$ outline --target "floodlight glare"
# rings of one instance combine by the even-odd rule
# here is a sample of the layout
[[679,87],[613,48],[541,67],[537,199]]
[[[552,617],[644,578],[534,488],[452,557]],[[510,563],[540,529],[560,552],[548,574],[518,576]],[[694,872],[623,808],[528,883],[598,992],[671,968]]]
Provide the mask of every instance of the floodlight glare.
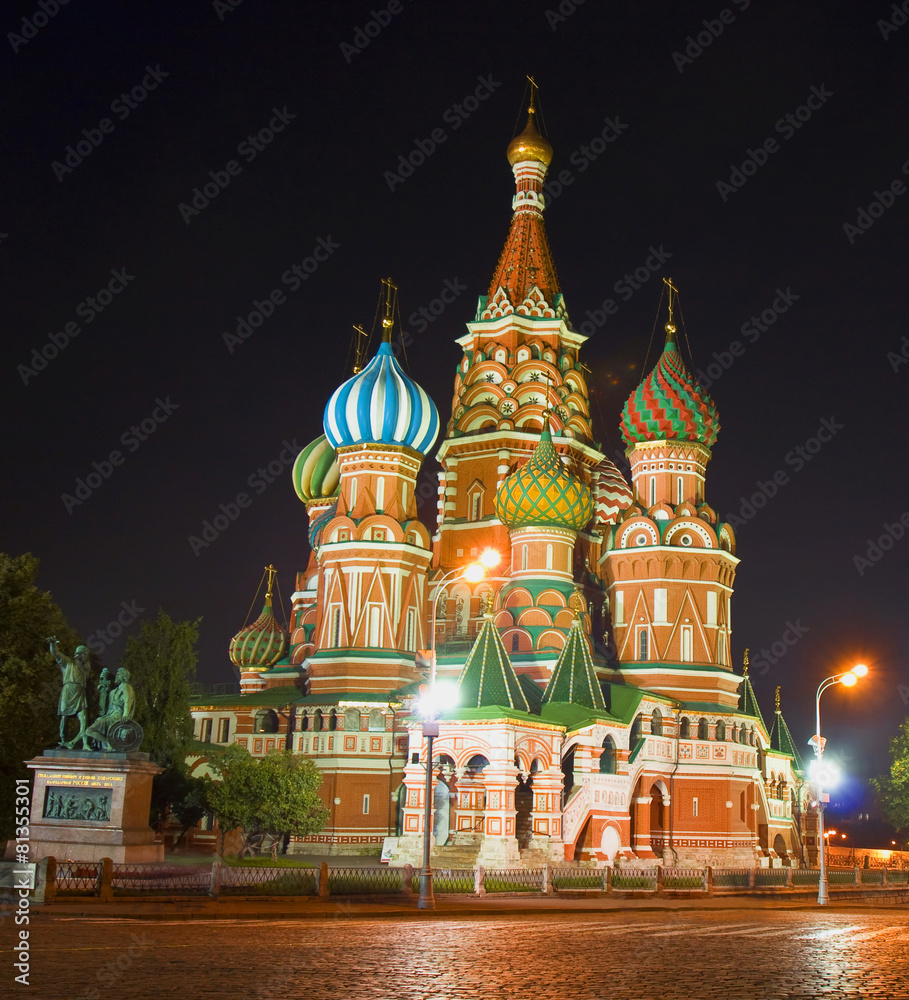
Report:
[[474,583],[478,582],[484,578],[487,569],[480,563],[476,563],[468,566],[464,571],[463,577],[470,582]]
[[864,677],[868,672],[868,667],[863,664],[858,664],[851,669],[851,673],[858,677]]
[[857,677],[853,672],[848,672],[842,677],[841,682],[844,685],[848,687],[854,686],[857,682]]
[[491,568],[499,564],[502,558],[500,553],[494,549],[489,548],[484,550],[479,559],[480,563],[487,568]]
[[812,761],[810,767],[810,774],[812,782],[820,789],[829,789],[835,787],[838,782],[839,776],[839,769],[832,763],[821,759]]

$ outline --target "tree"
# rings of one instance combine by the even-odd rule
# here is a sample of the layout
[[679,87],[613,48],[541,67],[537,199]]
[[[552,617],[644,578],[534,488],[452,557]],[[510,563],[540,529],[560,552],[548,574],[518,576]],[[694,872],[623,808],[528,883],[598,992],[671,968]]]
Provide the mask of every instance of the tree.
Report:
[[131,683],[136,692],[135,718],[144,729],[142,749],[150,754],[152,760],[164,767],[185,770],[185,760],[193,735],[193,725],[190,709],[191,683],[195,676],[197,660],[196,645],[200,618],[193,622],[173,620],[161,609],[153,622],[141,621],[139,635],[129,637],[121,666],[129,670]]
[[295,755],[290,750],[274,750],[257,760],[244,748],[234,744],[213,755],[209,762],[210,768],[220,780],[213,781],[208,790],[208,805],[217,818],[221,829],[221,851],[226,832],[241,827],[246,837],[244,851],[251,850],[254,842],[266,833],[279,837],[288,835],[303,836],[318,832],[324,825],[329,813],[317,794],[322,782],[322,774],[311,760]]
[[885,818],[899,831],[909,830],[909,718],[901,724],[899,735],[890,740],[891,765],[890,772],[872,780],[873,785],[878,793]]
[[150,825],[162,833],[172,815],[181,825],[181,830],[176,840],[177,842],[204,817],[208,809],[208,790],[212,782],[206,777],[196,777],[187,773],[185,767],[169,767],[154,779],[152,792]]
[[56,635],[62,648],[72,654],[81,641],[49,594],[35,587],[39,561],[30,554],[16,556],[0,553],[0,839],[13,833],[15,778],[27,778],[31,775],[23,762],[57,744],[58,733],[57,704],[61,687],[60,672],[48,649],[46,637]]

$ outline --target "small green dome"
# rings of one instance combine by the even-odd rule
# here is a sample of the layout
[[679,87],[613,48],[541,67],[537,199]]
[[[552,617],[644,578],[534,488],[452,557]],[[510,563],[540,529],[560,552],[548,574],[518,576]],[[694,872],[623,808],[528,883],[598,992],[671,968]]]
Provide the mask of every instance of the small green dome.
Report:
[[296,458],[292,472],[292,478],[295,491],[301,501],[306,502],[311,500],[335,496],[339,493],[340,477],[336,453],[323,434],[304,448]]
[[275,618],[272,607],[272,597],[269,593],[260,616],[251,624],[244,627],[232,639],[229,648],[229,656],[233,664],[242,670],[265,670],[277,663],[286,653],[288,646],[288,635]]
[[496,495],[496,515],[510,529],[528,526],[550,526],[579,531],[586,526],[593,516],[593,503],[589,489],[579,478],[571,474],[562,463],[553,444],[547,419],[538,444],[528,462],[505,479]]

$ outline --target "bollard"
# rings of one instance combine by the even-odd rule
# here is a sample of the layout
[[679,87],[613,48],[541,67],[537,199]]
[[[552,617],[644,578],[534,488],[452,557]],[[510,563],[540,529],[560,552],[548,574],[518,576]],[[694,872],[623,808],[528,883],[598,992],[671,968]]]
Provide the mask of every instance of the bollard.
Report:
[[752,889],[755,887],[756,874],[756,870],[752,867],[749,872],[749,876],[748,887]]
[[482,866],[478,866],[475,873],[475,894],[479,896],[486,896],[485,881],[485,868]]
[[413,874],[414,870],[412,864],[405,864],[403,871],[403,894],[408,897],[413,897]]
[[552,881],[552,868],[549,864],[545,864],[543,871],[543,892],[546,894],[551,894],[553,890]]
[[216,856],[212,863],[212,868],[210,877],[209,894],[211,898],[216,899],[219,897],[222,874],[222,860],[220,856]]
[[663,867],[661,865],[656,867],[656,895],[665,895],[665,891],[663,881]]
[[322,862],[320,865],[318,885],[318,893],[319,897],[327,898],[329,895],[329,883],[328,866],[327,862]]
[[705,870],[705,884],[706,894],[712,897],[714,893],[713,866],[707,866]]
[[791,863],[787,868],[786,883],[786,887],[789,889],[793,888],[794,884],[793,875],[793,869]]
[[111,901],[113,898],[112,881],[113,873],[113,863],[111,858],[101,858],[100,876],[98,888],[98,895],[102,901]]
[[603,888],[607,895],[611,895],[613,891],[612,878],[612,866],[606,865],[603,870]]

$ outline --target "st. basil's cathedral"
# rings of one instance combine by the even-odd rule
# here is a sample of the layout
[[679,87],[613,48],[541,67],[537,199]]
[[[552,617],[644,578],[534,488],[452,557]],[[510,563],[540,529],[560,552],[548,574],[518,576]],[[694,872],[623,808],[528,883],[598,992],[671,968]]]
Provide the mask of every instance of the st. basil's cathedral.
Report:
[[[417,864],[422,856],[427,745],[417,711],[420,690],[432,676],[448,691],[433,752],[433,864],[443,867],[532,866],[555,862],[748,865],[812,860],[816,849],[808,824],[808,794],[798,755],[777,703],[769,728],[760,713],[747,672],[732,664],[730,610],[737,559],[735,534],[706,499],[706,471],[719,430],[718,408],[685,367],[673,318],[672,283],[662,356],[625,402],[620,421],[632,483],[593,441],[582,334],[573,329],[545,231],[543,186],[553,149],[537,129],[532,104],[525,129],[506,148],[516,185],[510,229],[488,290],[461,338],[450,417],[443,431],[437,406],[397,362],[392,307],[386,310],[379,351],[326,401],[322,435],[301,451],[293,468],[293,487],[308,511],[310,559],[292,594],[289,632],[278,623],[272,607],[272,570],[262,614],[230,641],[230,658],[241,674],[241,694],[208,697],[194,706],[196,733],[202,743],[244,745],[255,757],[283,747],[313,759],[324,775],[322,795],[331,815],[321,833],[291,842],[290,853],[370,853]],[[417,517],[423,459],[434,449],[439,464],[437,521],[433,534]],[[465,572],[492,552],[499,560],[482,574]],[[199,747],[192,766],[205,770],[206,751]]]

